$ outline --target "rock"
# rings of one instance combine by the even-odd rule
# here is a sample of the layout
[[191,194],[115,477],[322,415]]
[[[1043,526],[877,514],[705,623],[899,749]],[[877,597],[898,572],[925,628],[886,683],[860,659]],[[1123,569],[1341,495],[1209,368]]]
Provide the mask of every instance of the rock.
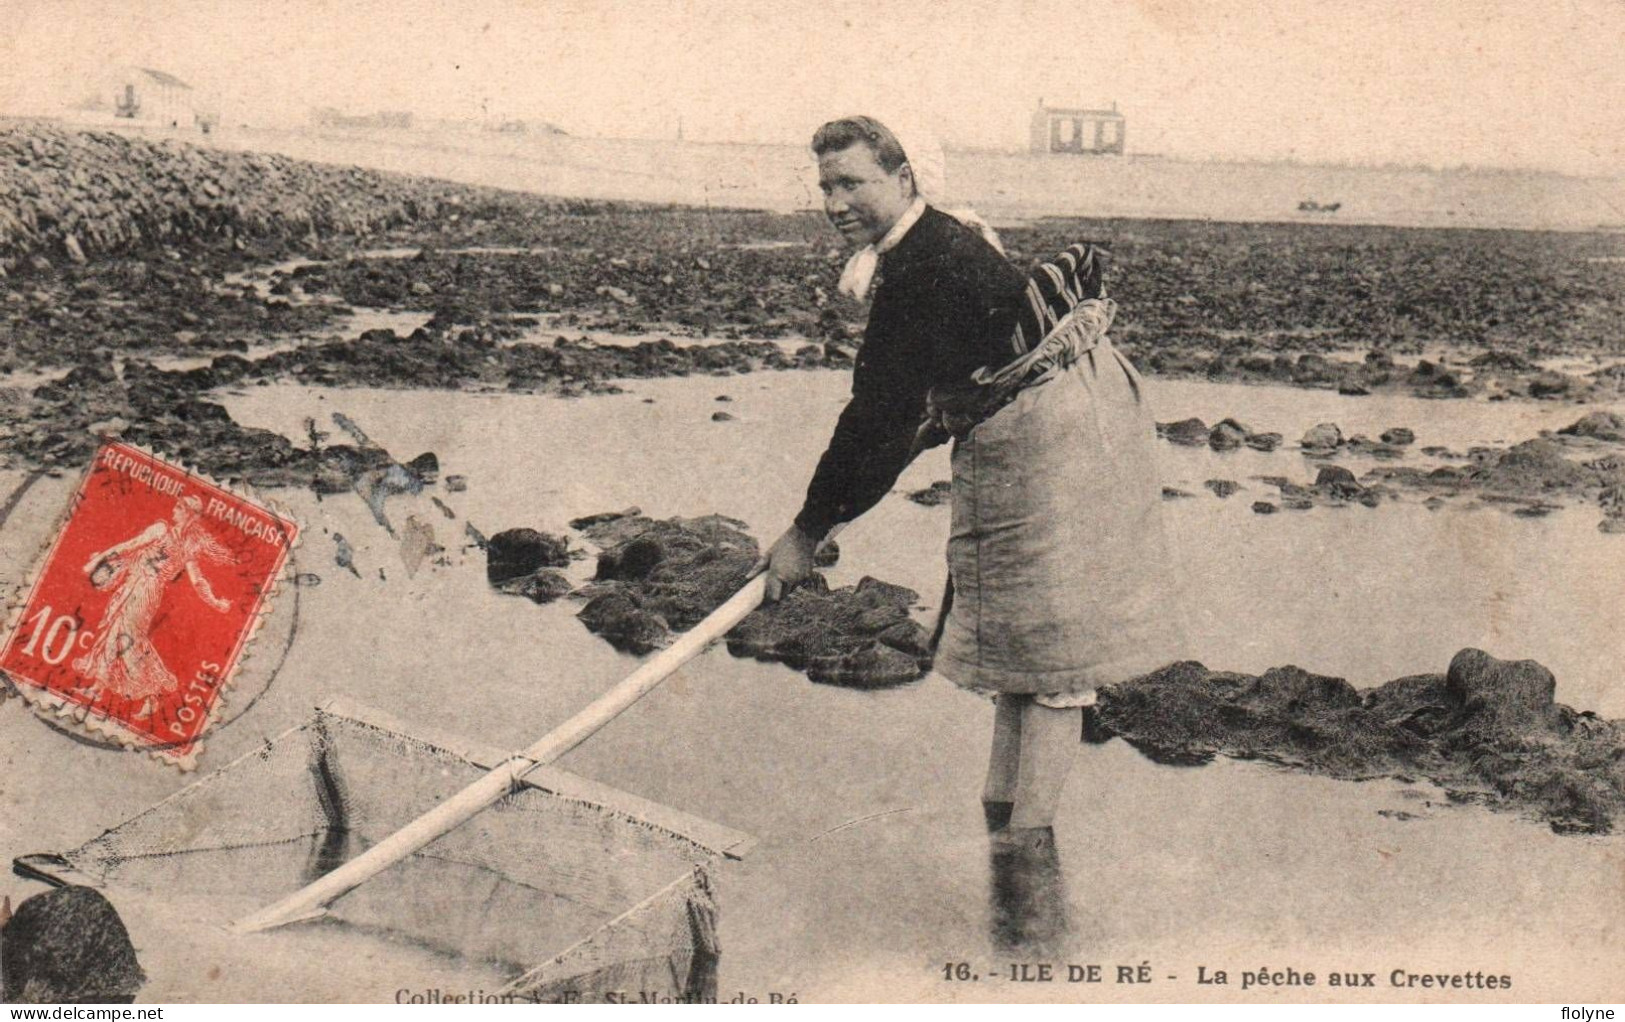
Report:
[[[590,600],[579,615],[584,624],[621,649],[643,653],[665,642],[670,633],[692,627],[744,585],[759,550],[741,523],[715,515],[699,519],[622,518],[589,526],[588,536],[606,547],[600,555],[598,580],[576,593]],[[831,590],[821,574],[816,573],[777,602],[759,607],[726,636],[732,654],[781,662],[827,683],[874,687],[914,681],[930,666],[929,637],[909,613],[920,597],[913,590],[865,577],[854,587]],[[826,558],[825,543],[815,557]]]
[[1308,453],[1326,454],[1334,452],[1344,442],[1342,432],[1334,423],[1323,423],[1315,426],[1306,432],[1300,441],[1300,446]]
[[540,569],[532,574],[506,580],[496,585],[498,591],[507,594],[523,596],[539,604],[546,604],[570,593],[574,587],[566,577],[556,571],[548,569]]
[[1584,437],[1614,442],[1625,442],[1625,417],[1610,411],[1594,411],[1557,431],[1560,435]]
[[1514,352],[1502,350],[1491,350],[1479,354],[1468,360],[1468,365],[1478,369],[1495,369],[1522,372],[1534,371],[1538,369],[1536,364]]
[[617,649],[639,655],[645,654],[663,645],[670,633],[664,619],[641,606],[632,592],[625,590],[616,590],[596,597],[586,604],[577,616],[590,630],[604,638]]
[[444,484],[448,492],[456,493],[465,492],[467,489],[467,481],[466,476],[455,474],[445,476]]
[[826,362],[832,365],[844,365],[855,361],[857,348],[844,341],[825,341],[823,346],[824,358]]
[[1473,473],[1472,479],[1489,489],[1505,492],[1530,493],[1572,489],[1584,484],[1588,475],[1581,466],[1564,457],[1558,445],[1549,439],[1535,438],[1518,444],[1496,457],[1492,464]]
[[1312,496],[1338,501],[1356,501],[1374,508],[1381,501],[1378,490],[1362,485],[1350,470],[1339,466],[1325,466],[1320,469],[1312,489]]
[[911,619],[899,621],[885,628],[876,634],[877,641],[892,648],[913,656],[919,664],[928,664],[932,657],[930,646],[930,632],[917,622]]
[[640,535],[599,554],[595,581],[642,581],[666,558],[665,548],[655,535]]
[[863,576],[853,590],[855,597],[866,606],[873,607],[888,606],[905,610],[919,600],[919,594],[909,588],[880,580],[869,576]]
[[601,296],[607,296],[623,305],[630,306],[638,304],[638,299],[622,288],[609,285],[600,285],[595,289],[595,293]]
[[818,658],[809,663],[807,673],[809,678],[817,683],[853,688],[865,689],[893,687],[915,681],[921,673],[917,658],[885,645],[877,644],[844,656]]
[[930,665],[929,634],[909,616],[909,608],[919,599],[914,591],[866,577],[855,586],[832,591],[821,585],[799,587],[779,602],[757,610],[728,636],[728,647],[733,654],[780,662],[806,673],[817,682],[863,688],[885,687],[916,681]]
[[1406,453],[1402,447],[1384,442],[1372,440],[1363,434],[1358,434],[1345,440],[1344,449],[1351,454],[1382,459],[1401,459]]
[[1271,452],[1278,448],[1283,440],[1282,434],[1273,432],[1251,434],[1246,438],[1245,443],[1250,448],[1265,452]]
[[569,562],[567,540],[528,528],[515,528],[500,532],[490,537],[486,544],[488,582],[495,586],[513,579],[534,574],[539,568],[568,566]]
[[1245,691],[1253,705],[1286,715],[1296,715],[1310,709],[1345,709],[1359,707],[1362,701],[1358,692],[1345,679],[1314,674],[1294,666],[1271,668]]
[[[759,553],[755,542],[736,521],[715,515],[692,519],[651,520],[644,518],[620,519],[588,527],[585,534],[602,548],[598,563],[599,580],[591,588],[593,593],[623,592],[632,594],[636,607],[661,621],[662,628],[679,631],[690,628],[743,587]],[[610,621],[612,643],[619,640],[614,636],[649,634],[646,626],[637,623],[632,633]],[[592,615],[582,619],[597,632]]]
[[717,422],[735,421],[735,416],[727,412],[721,411],[712,413],[711,420]]
[[952,497],[952,482],[945,480],[939,480],[932,483],[929,487],[909,493],[906,499],[924,506],[938,506],[950,502]]
[[1252,433],[1247,427],[1232,418],[1227,418],[1213,426],[1209,432],[1208,443],[1211,448],[1216,451],[1232,450],[1240,447]]
[[1380,436],[1380,440],[1384,443],[1396,446],[1406,446],[1415,442],[1415,433],[1408,428],[1396,427],[1385,431]]
[[1210,479],[1205,481],[1204,485],[1218,497],[1227,498],[1237,492],[1242,488],[1239,484],[1232,480],[1224,479]]
[[594,527],[621,520],[640,516],[643,512],[637,507],[630,507],[621,511],[597,513],[580,517],[570,520],[569,524],[570,528],[580,531],[585,531]]
[[1341,369],[1320,353],[1306,352],[1299,356],[1294,367],[1293,376],[1298,383],[1326,383],[1337,379]]
[[1195,497],[1195,494],[1179,488],[1168,486],[1164,486],[1161,490],[1161,495],[1163,500],[1171,500]]
[[1578,387],[1578,381],[1573,378],[1557,372],[1543,372],[1528,382],[1527,389],[1530,396],[1536,398],[1554,397],[1566,394]]
[[414,281],[410,286],[410,291],[413,295],[422,296],[427,296],[434,293],[433,287],[424,281]]
[[1156,427],[1158,435],[1171,442],[1186,446],[1202,446],[1208,443],[1210,431],[1208,426],[1199,418],[1194,417],[1170,423],[1157,423]]
[[439,471],[438,457],[432,452],[425,452],[412,459],[404,467],[419,479],[426,483],[431,483],[437,478]]
[[1523,726],[1533,721],[1545,722],[1552,714],[1556,683],[1552,672],[1534,660],[1502,661],[1479,649],[1465,648],[1453,657],[1448,668],[1446,683],[1448,691],[1461,702],[1463,712],[1468,715],[1483,715],[1502,725]]
[[1266,501],[1256,501],[1251,506],[1252,511],[1259,514],[1271,514],[1276,513],[1278,509],[1276,505]]
[[39,893],[23,900],[0,929],[0,973],[4,983],[0,1000],[14,1004],[131,1003],[146,980],[126,927],[115,908],[100,891],[88,886],[68,885]]

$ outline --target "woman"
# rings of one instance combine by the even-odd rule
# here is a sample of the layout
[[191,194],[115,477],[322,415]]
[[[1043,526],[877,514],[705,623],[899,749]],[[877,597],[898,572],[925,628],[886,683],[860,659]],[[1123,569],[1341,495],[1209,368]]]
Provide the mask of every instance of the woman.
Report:
[[159,697],[175,691],[179,683],[152,643],[151,635],[166,589],[184,573],[205,603],[220,612],[230,611],[231,603],[215,594],[201,570],[200,557],[220,564],[230,561],[233,555],[210,535],[201,520],[202,501],[190,494],[175,503],[171,523],[157,521],[135,537],[91,556],[83,569],[96,589],[114,587],[98,626],[96,639],[84,656],[73,660],[73,668],[91,681],[89,693],[93,698],[105,689],[142,705],[132,719],[149,718]]
[[1170,574],[1160,520],[1160,490],[1153,461],[1154,427],[1137,374],[1106,337],[1114,306],[1100,297],[1098,252],[1078,245],[1028,279],[1010,265],[979,221],[963,222],[932,207],[903,141],[874,118],[853,117],[827,123],[813,136],[827,216],[858,249],[843,275],[843,289],[862,295],[879,272],[851,393],[794,523],[763,558],[770,600],[811,572],[811,552],[833,526],[856,518],[882,498],[917,450],[953,436],[953,520],[948,552],[951,593],[938,626],[937,671],[963,687],[996,695],[995,727],[983,802],[998,843],[1040,846],[1051,840],[1050,825],[1082,731],[1082,712],[1098,686],[1140,675],[1177,658],[1177,630],[1165,601]]

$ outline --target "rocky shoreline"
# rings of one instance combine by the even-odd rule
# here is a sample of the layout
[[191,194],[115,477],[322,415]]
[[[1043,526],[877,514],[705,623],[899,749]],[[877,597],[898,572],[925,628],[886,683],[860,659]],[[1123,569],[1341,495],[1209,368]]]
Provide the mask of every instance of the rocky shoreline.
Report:
[[[83,462],[99,432],[124,435],[217,474],[272,485],[296,483],[319,453],[234,423],[205,391],[280,379],[329,386],[492,387],[573,395],[614,390],[617,378],[851,366],[864,309],[836,294],[836,239],[819,217],[551,199],[252,154],[33,125],[0,130],[0,373],[34,380],[9,389],[0,422],[0,452],[21,466],[70,467]],[[1003,232],[1012,259],[1026,264],[1083,237],[1101,238],[1112,248],[1111,290],[1121,307],[1113,335],[1150,375],[1443,398],[1592,402],[1625,394],[1625,362],[1610,362],[1625,331],[1625,288],[1619,287],[1621,238],[1608,235],[1050,219]],[[358,310],[417,315],[420,331],[346,330]],[[595,345],[583,332],[652,336],[639,345]],[[1556,355],[1589,357],[1596,369],[1560,371],[1543,363]],[[143,364],[161,356],[206,364],[185,372]],[[1264,449],[1273,436],[1237,434],[1237,441]],[[1443,346],[1451,355],[1407,358]]]
[[[1119,736],[1157,763],[1197,767],[1221,755],[1347,780],[1426,778],[1444,789],[1447,804],[1475,804],[1527,814],[1563,834],[1609,834],[1625,808],[1625,720],[1609,720],[1555,702],[1556,678],[1536,661],[1502,661],[1475,649],[1463,649],[1443,673],[1404,677],[1367,690],[1293,666],[1277,667],[1257,676],[1211,670],[1196,661],[1181,662],[1100,690],[1099,702],[1087,717],[1085,739],[1097,743]],[[698,622],[742,587],[760,550],[745,523],[717,516],[656,521],[631,510],[578,520],[571,525],[600,548],[594,580],[576,588],[556,570],[572,560],[567,540],[526,529],[497,535],[487,553],[492,586],[545,603],[567,597],[584,603],[576,614],[586,628],[625,652],[645,655]],[[725,639],[730,654],[784,664],[818,683],[862,689],[893,687],[922,680],[932,665],[929,634],[910,614],[919,606],[916,592],[871,578],[834,590],[817,574],[782,600],[754,611]]]

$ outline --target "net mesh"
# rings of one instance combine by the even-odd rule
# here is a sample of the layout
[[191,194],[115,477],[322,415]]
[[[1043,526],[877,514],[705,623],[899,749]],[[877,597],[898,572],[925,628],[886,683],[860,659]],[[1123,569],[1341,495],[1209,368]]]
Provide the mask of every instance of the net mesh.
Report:
[[[612,992],[636,1000],[702,1000],[715,995],[715,904],[709,879],[716,853],[683,835],[621,810],[521,784],[501,801],[333,903],[326,919],[310,925],[348,928],[494,966],[511,981],[508,991],[523,999],[600,1001]],[[195,900],[201,913],[223,923],[282,897],[365,850],[480,776],[485,769],[450,751],[392,729],[322,712],[310,721],[63,856],[75,870],[99,884],[132,887]]]

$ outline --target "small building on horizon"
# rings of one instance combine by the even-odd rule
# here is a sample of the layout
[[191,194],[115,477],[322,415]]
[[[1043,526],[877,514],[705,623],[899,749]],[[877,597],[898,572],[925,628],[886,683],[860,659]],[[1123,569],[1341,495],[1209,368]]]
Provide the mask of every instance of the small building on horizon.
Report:
[[170,73],[150,68],[133,66],[115,69],[109,76],[103,89],[110,92],[110,109],[114,118],[148,126],[173,129],[200,129],[207,132],[219,118],[206,110],[193,87]]
[[1114,101],[1109,109],[1048,107],[1041,98],[1030,123],[1030,151],[1036,154],[1061,153],[1099,155],[1124,155],[1126,140],[1126,120]]

